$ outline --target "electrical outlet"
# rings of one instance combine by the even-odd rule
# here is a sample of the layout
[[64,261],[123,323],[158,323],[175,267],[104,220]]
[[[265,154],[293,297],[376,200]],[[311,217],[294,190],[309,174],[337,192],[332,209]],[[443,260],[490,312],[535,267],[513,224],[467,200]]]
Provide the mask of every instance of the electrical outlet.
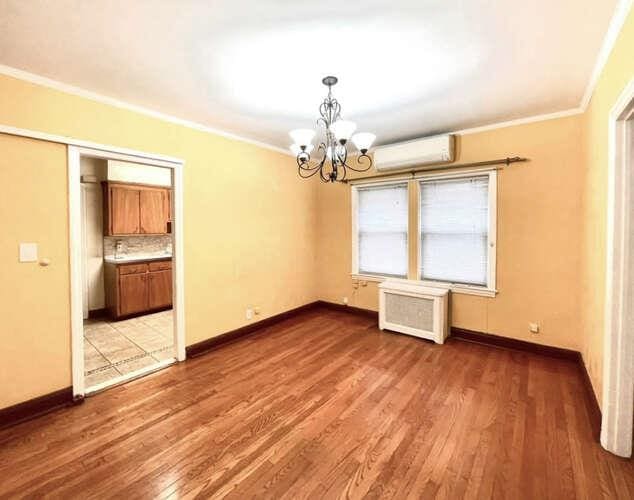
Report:
[[343,297],[342,299],[342,303],[346,305],[348,305],[348,297]]
[[539,325],[538,323],[529,323],[529,331],[534,334],[538,334],[540,330]]
[[251,320],[253,317],[253,309],[251,308],[247,308],[246,311],[246,318],[247,320]]

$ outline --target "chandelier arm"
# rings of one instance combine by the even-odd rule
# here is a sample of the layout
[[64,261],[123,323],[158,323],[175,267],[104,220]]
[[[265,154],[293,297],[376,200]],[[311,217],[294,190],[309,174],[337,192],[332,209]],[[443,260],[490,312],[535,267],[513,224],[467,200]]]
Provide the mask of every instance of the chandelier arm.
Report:
[[298,166],[299,169],[309,172],[319,168],[319,163],[312,165],[311,165],[307,163],[299,163]]
[[298,169],[298,173],[299,175],[302,179],[306,179],[310,178],[319,172],[318,168],[309,173],[307,174],[301,172],[303,171]]
[[336,148],[343,150],[343,155],[338,152],[337,153],[338,160],[343,164],[346,165],[347,161],[348,151],[347,153],[347,148],[344,146],[340,147],[342,148]]
[[339,182],[342,182],[346,180],[347,174],[347,167],[345,163],[342,163],[341,166],[342,175],[340,179],[335,179]]
[[[302,157],[301,153],[297,156],[296,161],[297,165],[300,170],[307,171],[309,172],[319,168],[319,163],[313,166],[309,163],[310,161],[310,155],[306,155]],[[302,162],[302,158],[306,159]]]
[[328,176],[325,176],[324,167],[327,161],[327,154],[326,152],[327,150],[324,143],[321,143],[319,149],[323,149],[324,151],[323,156],[319,165],[320,179],[324,182],[329,182],[330,180]]
[[314,166],[310,167],[306,167],[299,163],[298,164],[298,173],[300,177],[306,179],[311,177],[316,174],[321,172],[321,166],[322,164],[318,162]]
[[[351,170],[358,172],[364,172],[368,170],[372,167],[373,163],[372,158],[366,154],[362,154],[357,157],[357,162],[362,168],[356,168],[346,163],[346,167]],[[367,165],[366,163],[367,160]]]
[[330,182],[330,179],[324,175],[324,169],[322,168],[319,170],[320,174],[320,178],[324,183]]

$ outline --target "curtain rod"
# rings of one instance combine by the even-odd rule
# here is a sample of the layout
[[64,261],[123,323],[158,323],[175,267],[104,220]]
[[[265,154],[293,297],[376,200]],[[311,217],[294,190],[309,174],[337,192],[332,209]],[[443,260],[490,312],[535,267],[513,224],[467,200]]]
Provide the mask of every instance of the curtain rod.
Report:
[[528,158],[518,157],[507,157],[507,158],[492,160],[443,166],[428,168],[420,167],[416,169],[408,170],[404,170],[393,172],[375,175],[362,176],[344,180],[344,183],[356,182],[357,181],[374,179],[409,174],[415,176],[417,173],[460,168],[485,166],[502,164],[509,166],[511,163],[524,162],[528,161]]

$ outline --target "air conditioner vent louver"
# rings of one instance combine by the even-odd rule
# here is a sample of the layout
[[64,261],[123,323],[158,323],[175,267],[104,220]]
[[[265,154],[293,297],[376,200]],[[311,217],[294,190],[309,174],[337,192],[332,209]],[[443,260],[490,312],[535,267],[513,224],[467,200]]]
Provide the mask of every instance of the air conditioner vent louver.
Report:
[[423,286],[415,281],[396,279],[389,279],[379,285],[379,328],[391,330],[429,339],[442,344],[447,336],[448,329],[447,322],[447,306],[448,290]]

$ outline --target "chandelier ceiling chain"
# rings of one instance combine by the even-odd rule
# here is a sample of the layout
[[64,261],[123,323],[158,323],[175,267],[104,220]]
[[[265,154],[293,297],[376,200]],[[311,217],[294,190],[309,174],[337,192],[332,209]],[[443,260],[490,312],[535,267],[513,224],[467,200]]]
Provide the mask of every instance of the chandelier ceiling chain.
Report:
[[[372,158],[367,154],[376,137],[370,133],[361,133],[353,134],[356,129],[356,123],[341,119],[341,105],[332,95],[332,88],[339,80],[333,76],[323,78],[322,83],[328,87],[328,95],[321,104],[319,108],[320,117],[317,121],[317,125],[323,127],[324,131],[323,141],[319,143],[317,150],[322,158],[315,163],[311,163],[311,153],[314,149],[313,140],[316,133],[311,129],[298,129],[289,133],[294,142],[290,149],[296,156],[296,160],[300,177],[309,178],[317,174],[323,182],[343,182],[346,178],[348,169],[358,172],[366,172],[372,165]],[[348,162],[348,154],[347,143],[351,139],[361,154],[357,155],[355,167]]]

